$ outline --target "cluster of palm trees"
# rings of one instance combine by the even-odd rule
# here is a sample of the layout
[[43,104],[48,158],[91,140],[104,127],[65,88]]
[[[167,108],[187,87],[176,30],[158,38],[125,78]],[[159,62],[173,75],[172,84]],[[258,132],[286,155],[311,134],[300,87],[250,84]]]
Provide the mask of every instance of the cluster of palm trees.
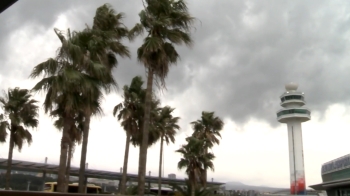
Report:
[[[130,142],[135,146],[139,146],[141,151],[141,146],[144,135],[143,127],[144,121],[144,114],[146,89],[142,89],[143,82],[141,77],[139,76],[133,78],[130,86],[123,86],[124,94],[124,101],[114,107],[113,114],[115,115],[118,113],[117,117],[126,132],[126,141],[123,171],[122,180],[120,184],[120,194],[126,194],[126,185],[128,157]],[[159,184],[161,184],[161,175],[163,146],[164,140],[168,145],[170,142],[174,143],[175,139],[176,131],[180,129],[178,122],[180,118],[172,115],[173,110],[175,109],[168,106],[160,107],[160,102],[153,94],[152,99],[151,112],[149,124],[148,147],[154,144],[160,139],[160,152],[159,175]]]
[[176,151],[182,155],[182,157],[178,164],[178,168],[181,169],[185,168],[188,176],[191,190],[191,196],[194,196],[197,188],[198,190],[198,186],[197,182],[200,182],[200,185],[206,187],[207,177],[207,170],[210,169],[214,172],[214,166],[213,161],[215,157],[214,153],[208,152],[208,149],[213,147],[215,144],[219,144],[219,140],[218,137],[221,137],[220,131],[223,129],[224,123],[219,117],[215,116],[214,112],[205,112],[203,111],[200,119],[191,123],[194,131],[192,135],[186,138],[187,143],[181,146],[181,148]]
[[[115,106],[113,113],[118,119],[126,132],[126,142],[122,181],[121,186],[121,193],[125,193],[125,189],[129,147],[131,142],[134,146],[139,146],[138,195],[144,195],[145,185],[147,150],[149,146],[160,140],[160,160],[162,160],[163,143],[175,142],[176,131],[180,129],[178,122],[180,118],[172,115],[174,109],[168,106],[160,107],[160,102],[153,92],[154,81],[161,88],[165,88],[165,82],[170,66],[176,63],[179,57],[174,45],[184,44],[190,46],[192,42],[190,31],[195,19],[189,14],[186,3],[182,0],[142,0],[144,8],[139,14],[141,21],[130,30],[122,23],[123,13],[118,13],[107,3],[96,9],[92,27],[88,26],[81,31],[73,31],[69,29],[64,33],[58,29],[54,30],[61,43],[56,56],[45,61],[35,66],[30,74],[30,78],[42,78],[31,90],[17,88],[9,89],[0,100],[4,112],[0,117],[0,142],[4,142],[9,132],[9,153],[6,189],[9,188],[13,147],[22,148],[24,142],[31,142],[32,138],[28,129],[38,127],[38,110],[37,101],[32,99],[31,93],[42,91],[46,93],[43,106],[46,113],[57,120],[53,123],[62,133],[60,156],[57,185],[57,192],[66,192],[69,178],[70,160],[76,143],[82,143],[82,148],[79,178],[79,192],[85,192],[85,168],[90,122],[91,117],[102,113],[101,102],[104,94],[110,93],[117,88],[117,83],[112,74],[118,63],[117,56],[124,57],[130,57],[129,48],[121,43],[123,39],[133,40],[137,36],[147,33],[143,43],[137,50],[137,59],[144,65],[147,72],[147,86],[144,90],[142,78],[138,76],[133,79],[130,85],[123,88],[124,98],[123,102]],[[203,112],[201,119],[192,123],[194,131],[193,135],[187,139],[188,143],[177,151],[184,156],[179,163],[179,168],[185,168],[193,187],[199,179],[205,187],[206,170],[213,167],[214,155],[208,152],[209,148],[219,141],[216,136],[220,136],[219,132],[223,126],[222,121],[211,112]],[[162,182],[159,177],[159,187]],[[161,172],[161,161],[159,167]]]

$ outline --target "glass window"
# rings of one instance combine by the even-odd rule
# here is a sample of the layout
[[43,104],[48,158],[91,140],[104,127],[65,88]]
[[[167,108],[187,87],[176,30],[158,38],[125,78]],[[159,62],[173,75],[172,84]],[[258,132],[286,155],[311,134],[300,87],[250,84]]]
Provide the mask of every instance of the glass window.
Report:
[[300,95],[287,95],[289,96],[282,97],[281,100],[283,102],[287,100],[300,100],[304,101],[304,97]]
[[284,110],[277,113],[277,117],[279,117],[283,115],[296,113],[301,114],[306,114],[310,115],[310,112],[308,110],[304,109],[290,109],[288,110]]

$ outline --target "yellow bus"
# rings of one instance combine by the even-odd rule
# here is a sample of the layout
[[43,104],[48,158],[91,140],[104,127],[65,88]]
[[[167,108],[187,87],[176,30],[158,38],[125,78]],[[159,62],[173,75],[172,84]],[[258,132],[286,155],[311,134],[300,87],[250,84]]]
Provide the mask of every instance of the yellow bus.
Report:
[[[87,188],[86,193],[89,194],[98,194],[102,192],[102,190],[100,186],[97,186],[93,184],[87,184]],[[57,192],[57,182],[46,182],[44,188],[44,192]],[[73,183],[68,185],[68,193],[78,193],[78,183]]]

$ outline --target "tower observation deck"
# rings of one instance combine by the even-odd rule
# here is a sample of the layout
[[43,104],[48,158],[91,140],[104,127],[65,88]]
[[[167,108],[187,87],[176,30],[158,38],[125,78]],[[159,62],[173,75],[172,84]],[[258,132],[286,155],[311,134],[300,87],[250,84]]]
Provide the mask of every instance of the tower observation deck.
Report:
[[304,107],[305,103],[305,96],[303,92],[297,91],[298,87],[297,83],[290,83],[285,85],[286,92],[285,92],[280,96],[281,102],[280,104],[283,108],[277,111],[277,120],[281,123],[286,123],[288,131],[289,154],[290,170],[290,194],[304,195],[306,194],[305,183],[304,160],[303,151],[302,132],[301,123],[310,120],[311,111],[308,108]]

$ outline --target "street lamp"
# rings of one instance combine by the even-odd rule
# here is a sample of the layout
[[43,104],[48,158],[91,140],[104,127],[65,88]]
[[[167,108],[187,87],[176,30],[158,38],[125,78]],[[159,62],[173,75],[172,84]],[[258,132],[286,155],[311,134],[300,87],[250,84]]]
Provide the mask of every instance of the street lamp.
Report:
[[30,185],[31,181],[27,181],[27,191],[31,190],[30,189]]
[[[121,190],[121,186],[122,176],[119,180],[118,188],[120,192]],[[120,173],[122,173],[123,168],[121,166],[120,169]]]
[[150,184],[151,178],[150,180],[151,175],[151,171],[149,171],[149,179],[148,188],[149,190],[148,191],[150,192]]
[[42,186],[42,190],[44,190],[46,179],[46,170],[45,170],[47,166],[48,157],[45,157],[45,169],[43,171],[42,181],[43,180]]

